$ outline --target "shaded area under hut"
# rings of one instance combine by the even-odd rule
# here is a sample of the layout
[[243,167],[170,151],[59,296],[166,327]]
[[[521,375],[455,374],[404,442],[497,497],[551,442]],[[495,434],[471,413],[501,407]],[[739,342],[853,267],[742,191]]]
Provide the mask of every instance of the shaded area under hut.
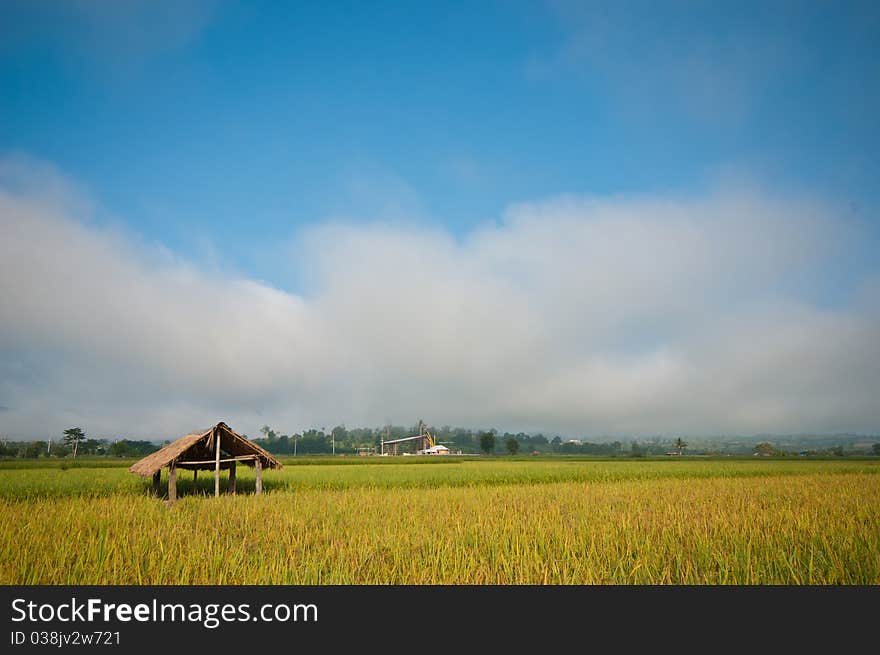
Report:
[[262,469],[282,469],[282,463],[263,448],[232,430],[223,421],[203,433],[186,435],[132,465],[128,471],[144,477],[153,477],[152,492],[158,496],[162,468],[168,466],[168,499],[173,502],[177,496],[177,469],[192,470],[195,483],[200,470],[214,470],[215,488],[215,497],[220,495],[220,470],[229,470],[228,493],[235,493],[236,465],[241,464],[254,468],[256,480],[255,487],[256,494],[262,494]]

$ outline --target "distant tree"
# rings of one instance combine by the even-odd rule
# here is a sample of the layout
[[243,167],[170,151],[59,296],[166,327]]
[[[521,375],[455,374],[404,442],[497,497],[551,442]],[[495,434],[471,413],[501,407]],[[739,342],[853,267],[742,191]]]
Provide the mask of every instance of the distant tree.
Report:
[[551,449],[556,452],[560,449],[562,442],[561,438],[557,435],[550,441]]
[[327,453],[331,451],[331,445],[323,431],[319,431],[315,429],[311,429],[303,432],[301,436],[295,435],[295,443],[298,442],[298,449],[300,453],[307,454]]
[[767,442],[760,442],[754,446],[754,453],[761,455],[771,455],[775,453],[775,449],[771,443]]
[[46,451],[47,443],[43,441],[36,441],[31,443],[26,447],[25,452],[25,457],[30,458],[36,458]]
[[339,425],[332,428],[327,436],[329,438],[331,445],[331,452],[335,453],[338,448],[344,447],[346,439],[348,438],[348,431],[344,425]]
[[581,444],[577,443],[573,441],[567,441],[569,442],[562,443],[559,449],[561,453],[570,454],[576,454],[582,452]]
[[495,435],[491,432],[482,432],[479,437],[480,447],[487,455],[494,451],[495,445]]
[[633,441],[631,445],[631,449],[630,456],[633,457],[644,457],[644,451],[637,441]]
[[677,450],[679,455],[681,455],[683,451],[687,446],[687,443],[682,440],[681,438],[677,438],[675,444],[675,446]]
[[86,454],[98,455],[105,454],[107,450],[108,444],[106,440],[88,438],[80,443],[79,452]]
[[872,455],[879,456],[880,456],[880,443],[874,443],[871,450]]
[[123,439],[114,442],[109,448],[109,454],[118,457],[123,457],[129,455],[130,451],[128,442]]
[[509,437],[506,441],[506,445],[507,449],[511,455],[515,455],[519,449],[519,443],[515,437]]
[[65,445],[72,446],[73,459],[76,459],[78,444],[86,440],[86,436],[80,427],[71,427],[63,431]]
[[126,440],[127,447],[129,456],[144,456],[155,452],[159,449],[157,445],[149,441],[136,441]]
[[844,449],[842,445],[838,445],[831,448],[830,451],[833,455],[840,457],[844,457]]

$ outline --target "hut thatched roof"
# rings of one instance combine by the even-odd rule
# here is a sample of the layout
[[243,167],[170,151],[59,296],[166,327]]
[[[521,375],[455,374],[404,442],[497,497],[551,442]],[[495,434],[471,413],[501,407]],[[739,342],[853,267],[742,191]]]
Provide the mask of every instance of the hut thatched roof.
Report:
[[[213,469],[215,456],[215,438],[219,437],[222,457],[226,459],[240,457],[245,458],[240,463],[253,467],[255,459],[259,459],[263,468],[282,469],[282,464],[274,456],[258,445],[232,430],[223,421],[203,433],[188,434],[167,445],[137,462],[129,468],[130,472],[146,477],[150,476],[174,461],[179,468],[194,469]],[[229,462],[222,463],[220,468],[228,468]]]

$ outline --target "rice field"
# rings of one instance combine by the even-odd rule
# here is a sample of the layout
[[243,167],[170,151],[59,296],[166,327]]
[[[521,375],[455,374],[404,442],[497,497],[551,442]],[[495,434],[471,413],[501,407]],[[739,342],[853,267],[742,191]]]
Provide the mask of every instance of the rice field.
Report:
[[148,496],[149,482],[127,472],[126,467],[25,467],[0,464],[0,584],[746,584],[843,585],[880,584],[880,460],[805,461],[801,460],[696,460],[458,459],[331,460],[327,458],[265,473],[263,496],[253,496],[253,472],[239,468],[238,495],[213,498],[213,476],[201,474],[198,489],[186,473],[178,480],[179,500],[172,506]]

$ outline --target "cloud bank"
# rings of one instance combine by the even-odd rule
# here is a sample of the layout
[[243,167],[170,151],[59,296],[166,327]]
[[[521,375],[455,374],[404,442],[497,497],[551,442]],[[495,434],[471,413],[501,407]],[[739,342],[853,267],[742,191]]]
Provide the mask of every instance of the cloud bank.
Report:
[[566,197],[510,207],[500,220],[461,239],[422,224],[322,223],[293,240],[290,253],[314,283],[296,294],[239,275],[201,269],[185,257],[94,219],[94,208],[48,167],[6,160],[0,168],[0,406],[0,432],[12,437],[46,437],[75,424],[96,435],[164,439],[222,420],[251,435],[265,422],[287,432],[344,423],[350,426],[413,422],[552,431],[572,436],[854,431],[880,430],[880,285],[876,270],[841,275],[860,235],[836,206],[813,199],[782,197],[753,189],[718,188],[698,197]]

